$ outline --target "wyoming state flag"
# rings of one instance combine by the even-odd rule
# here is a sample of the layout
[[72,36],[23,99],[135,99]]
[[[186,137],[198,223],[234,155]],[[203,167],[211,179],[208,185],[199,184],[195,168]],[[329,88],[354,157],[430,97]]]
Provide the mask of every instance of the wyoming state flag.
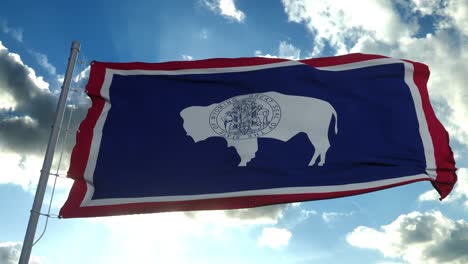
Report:
[[77,134],[76,145],[72,152],[69,175],[74,181],[69,197],[59,214],[63,218],[101,216],[171,211],[245,208],[281,203],[333,198],[369,192],[419,181],[430,181],[443,199],[451,190],[456,180],[454,159],[448,141],[448,134],[437,119],[430,104],[427,88],[429,69],[425,64],[375,55],[352,54],[343,56],[302,60],[258,58],[213,59],[196,61],[153,63],[92,63],[87,92],[93,103]]

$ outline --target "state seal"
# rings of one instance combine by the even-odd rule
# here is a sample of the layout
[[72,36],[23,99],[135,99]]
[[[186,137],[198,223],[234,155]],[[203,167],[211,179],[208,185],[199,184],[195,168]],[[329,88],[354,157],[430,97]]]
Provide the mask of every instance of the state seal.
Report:
[[272,97],[259,93],[249,94],[233,97],[218,104],[211,112],[209,118],[209,125],[214,132],[228,139],[237,140],[260,137],[267,134],[276,128],[280,121],[281,117],[281,110],[280,106]]

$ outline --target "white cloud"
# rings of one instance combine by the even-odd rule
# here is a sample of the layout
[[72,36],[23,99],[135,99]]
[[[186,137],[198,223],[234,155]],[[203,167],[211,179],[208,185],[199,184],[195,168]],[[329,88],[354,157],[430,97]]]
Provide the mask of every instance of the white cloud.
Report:
[[[0,167],[2,172],[0,176],[0,184],[12,184],[20,186],[26,191],[32,194],[35,192],[39,178],[44,156],[27,155],[11,152],[2,152],[0,149]],[[57,181],[53,204],[52,204],[54,208],[58,208],[62,206],[68,196],[68,192],[71,186],[71,180],[59,178]],[[50,176],[48,184],[50,186],[53,184],[54,176]],[[62,174],[66,171],[60,171]],[[57,171],[53,170],[54,174]],[[47,190],[50,191],[51,187]],[[45,196],[49,198],[49,195]]]
[[[454,203],[459,202],[463,204],[468,209],[468,168],[462,168],[457,171],[458,180],[453,190],[442,202],[447,203]],[[431,190],[424,193],[419,196],[418,201],[433,201],[438,200],[439,196],[435,190]]]
[[193,57],[189,55],[181,54],[183,55],[181,55],[183,60],[188,61],[194,60],[193,59]]
[[375,264],[406,264],[402,262],[387,261],[380,261]]
[[353,215],[355,213],[353,212],[346,213],[334,212],[323,212],[322,215],[321,214],[323,220],[328,223],[338,220],[340,218],[341,218]]
[[90,65],[89,65],[86,67],[73,78],[73,81],[76,83],[78,83],[89,78],[90,69]]
[[[271,219],[265,222],[242,219],[236,219],[226,215],[224,211],[200,211],[196,212],[180,212],[122,216],[112,217],[90,218],[85,220],[102,226],[110,235],[111,239],[107,246],[118,252],[120,263],[192,263],[197,261],[187,257],[194,253],[187,250],[193,247],[194,241],[202,241],[202,243],[250,243],[254,245],[258,242],[257,237],[253,237],[254,230],[259,227],[258,224],[272,223]],[[267,237],[275,239],[271,244],[275,247],[284,247],[288,243],[290,236],[286,231],[267,232]],[[264,246],[270,246],[269,242]],[[100,230],[104,229],[98,226]]]
[[457,264],[468,263],[468,223],[463,220],[455,221],[446,217],[439,211],[422,213],[417,212],[401,215],[394,221],[388,225],[382,226],[379,230],[363,226],[356,227],[346,238],[347,242],[353,246],[361,248],[379,250],[386,258],[399,258],[409,263],[441,264],[444,263]]
[[21,28],[13,28],[8,26],[7,22],[3,20],[4,21],[0,21],[1,23],[1,28],[4,33],[10,35],[11,37],[19,42],[23,42],[23,29]]
[[186,245],[184,240],[190,237],[196,237],[202,235],[206,236],[207,229],[203,229],[203,225],[179,212],[180,213],[166,213],[139,215],[133,215],[113,217],[92,218],[86,220],[100,223],[111,232],[115,245],[110,245],[114,248],[123,248],[119,253],[122,263],[187,263],[188,261],[184,259]]
[[279,219],[283,217],[284,210],[287,208],[288,204],[278,204],[280,205],[275,205],[252,208],[241,209],[225,210],[201,211],[195,211],[185,212],[185,215],[202,222],[216,224],[226,226],[234,226],[266,224],[276,224]]
[[[0,263],[3,264],[16,264],[19,262],[19,258],[21,253],[22,243],[16,242],[0,242]],[[30,259],[29,264],[37,264],[46,263],[44,259],[36,256],[31,256]]]
[[[439,199],[440,195],[438,194],[436,190],[430,190],[420,195],[418,198],[419,201],[434,201]],[[453,193],[450,195],[451,196]]]
[[280,41],[277,52],[278,55],[267,54],[263,54],[262,50],[257,50],[254,52],[255,56],[261,57],[272,58],[284,58],[289,59],[296,60],[300,59],[301,50],[293,45],[285,41]]
[[287,246],[292,236],[292,233],[286,229],[282,228],[268,227],[267,228],[263,228],[261,236],[257,239],[257,244],[260,246],[266,246],[270,247],[274,249],[279,249]]
[[[36,187],[44,157],[48,137],[50,133],[50,127],[56,108],[57,96],[50,92],[48,85],[41,77],[37,77],[34,70],[23,63],[19,54],[11,53],[0,41],[0,103],[3,103],[0,107],[0,167],[2,171],[0,175],[0,184],[15,184],[30,192],[34,192]],[[59,173],[64,174],[68,163],[68,159],[71,149],[71,145],[74,141],[74,137],[68,137],[64,150],[64,154]],[[74,112],[73,122],[80,122],[86,110],[86,104],[80,105]],[[70,187],[68,182],[59,181],[57,187],[59,195]],[[64,120],[68,120],[71,107],[67,108]],[[58,154],[53,165],[53,173],[58,165]],[[71,129],[76,128],[76,124],[72,124]],[[63,148],[59,145],[57,153]],[[61,139],[58,144],[62,144]],[[64,134],[62,130],[62,139]]]
[[281,41],[279,45],[279,57],[291,59],[296,60],[300,58],[300,49],[297,48],[291,44],[284,41]]
[[0,90],[0,111],[10,111],[8,110],[14,111],[15,108],[17,104],[16,99],[15,101],[14,97],[2,90]]
[[444,8],[439,10],[444,15],[449,19],[451,20],[452,24],[466,36],[468,36],[468,1],[464,0],[448,0],[447,2],[447,6]]
[[245,14],[240,10],[236,8],[234,0],[202,0],[202,3],[212,11],[223,16],[228,19],[241,23],[244,22],[245,18]]
[[439,0],[412,0],[410,3],[413,12],[420,11],[423,16],[430,15],[436,12],[441,6],[442,2]]
[[312,210],[304,210],[304,209],[300,211],[300,214],[305,217],[307,217],[307,218],[311,216],[319,214],[316,212],[318,211]]
[[417,30],[417,26],[403,23],[395,9],[389,1],[379,0],[370,0],[360,1],[358,5],[352,1],[342,0],[335,1],[319,0],[282,0],[283,5],[289,21],[297,23],[304,23],[309,31],[314,35],[314,48],[310,55],[315,56],[321,53],[327,44],[336,49],[339,54],[348,53],[351,44],[364,35],[371,35],[388,43],[393,43],[402,37],[409,35]]
[[48,61],[48,57],[45,55],[41,53],[34,51],[31,50],[30,52],[36,59],[39,65],[45,69],[48,73],[52,75],[56,75],[56,68]]

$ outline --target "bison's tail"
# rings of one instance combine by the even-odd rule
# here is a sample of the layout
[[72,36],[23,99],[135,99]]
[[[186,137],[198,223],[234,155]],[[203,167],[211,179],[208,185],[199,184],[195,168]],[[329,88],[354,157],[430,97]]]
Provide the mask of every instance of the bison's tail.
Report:
[[335,134],[339,133],[338,132],[338,123],[337,114],[334,108],[332,108],[332,113],[335,119]]

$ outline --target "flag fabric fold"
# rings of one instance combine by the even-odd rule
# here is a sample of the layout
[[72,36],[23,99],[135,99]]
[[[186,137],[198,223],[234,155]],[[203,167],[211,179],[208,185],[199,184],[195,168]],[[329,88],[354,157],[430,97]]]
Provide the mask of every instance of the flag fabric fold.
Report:
[[93,62],[86,91],[93,102],[78,131],[68,174],[74,181],[68,198],[60,212],[62,218],[103,216],[172,211],[245,208],[282,203],[335,198],[365,193],[419,181],[430,181],[443,200],[456,183],[455,164],[447,133],[436,117],[430,103],[427,88],[429,68],[421,63],[367,54],[350,54],[342,56],[301,60],[297,61],[272,58],[243,58],[157,63],[115,63]]

